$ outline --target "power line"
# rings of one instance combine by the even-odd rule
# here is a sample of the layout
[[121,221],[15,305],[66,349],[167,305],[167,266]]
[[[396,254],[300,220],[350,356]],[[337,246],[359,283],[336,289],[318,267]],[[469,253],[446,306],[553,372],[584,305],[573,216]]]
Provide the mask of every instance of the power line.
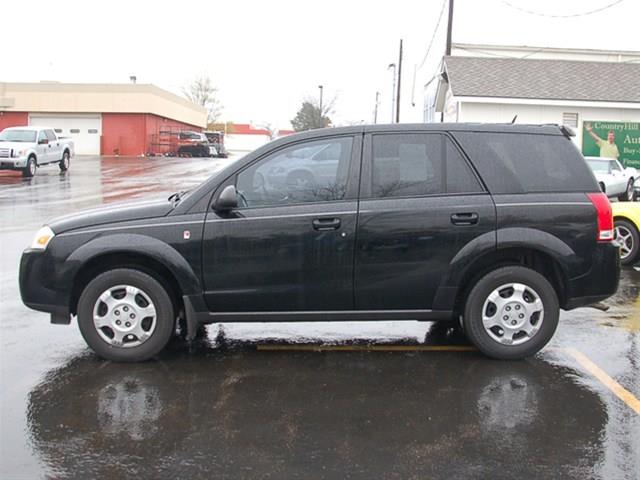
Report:
[[437,33],[439,28],[440,23],[442,19],[446,4],[448,0],[443,0],[442,4],[438,19],[432,36],[430,42],[428,46],[425,54],[418,68],[421,69],[424,65],[427,59],[434,42]]
[[538,12],[526,9],[513,4],[506,0],[502,0],[502,3],[516,10],[532,15],[551,18],[572,18],[590,15],[601,12],[610,8],[620,3],[625,0],[616,0],[606,5],[592,10],[579,13],[569,14],[563,15],[551,14],[547,14],[542,12]]

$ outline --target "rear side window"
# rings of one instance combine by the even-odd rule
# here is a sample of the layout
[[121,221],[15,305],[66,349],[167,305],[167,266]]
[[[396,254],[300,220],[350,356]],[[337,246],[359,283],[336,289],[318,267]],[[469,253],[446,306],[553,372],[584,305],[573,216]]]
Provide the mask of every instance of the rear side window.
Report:
[[473,193],[482,191],[482,187],[465,160],[449,138],[440,134],[380,134],[373,136],[373,153],[371,175],[371,195],[375,198],[420,196],[453,193]]
[[521,134],[505,133],[456,132],[454,135],[466,152],[490,190],[493,194],[598,191],[594,178],[587,164],[570,139],[560,135]]

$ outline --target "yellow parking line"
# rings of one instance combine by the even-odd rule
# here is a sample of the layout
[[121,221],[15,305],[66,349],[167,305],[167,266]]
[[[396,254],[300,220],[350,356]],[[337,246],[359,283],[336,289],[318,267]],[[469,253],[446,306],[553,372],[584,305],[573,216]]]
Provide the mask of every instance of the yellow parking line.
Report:
[[267,351],[312,351],[316,352],[327,351],[417,351],[440,352],[442,351],[455,352],[476,351],[475,347],[469,346],[459,345],[426,346],[428,345],[328,345],[306,344],[258,344],[256,350]]
[[606,387],[638,414],[640,414],[640,401],[630,392],[623,387],[588,358],[588,357],[578,350],[574,348],[567,348],[566,351],[575,359],[590,373],[595,377]]

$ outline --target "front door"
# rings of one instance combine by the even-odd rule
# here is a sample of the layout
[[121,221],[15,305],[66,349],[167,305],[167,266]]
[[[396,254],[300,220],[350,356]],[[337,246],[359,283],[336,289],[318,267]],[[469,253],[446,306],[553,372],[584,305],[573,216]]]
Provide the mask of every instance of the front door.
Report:
[[360,213],[357,236],[355,278],[355,308],[361,310],[432,310],[436,292],[444,279],[456,254],[466,245],[485,233],[489,242],[495,242],[496,217],[494,204],[460,151],[447,135],[435,133],[386,134],[368,135],[365,141],[361,187]]
[[[219,214],[210,208],[205,224],[203,247],[203,272],[206,303],[212,312],[347,311],[353,308],[353,267],[357,210],[357,193],[361,138],[348,135],[297,143],[266,155],[249,165],[222,186],[235,183],[239,198],[240,207],[228,214]],[[318,160],[318,152],[323,152],[322,160]]]
[[46,134],[44,130],[40,130],[38,133],[37,138],[36,153],[39,165],[45,164],[49,162],[51,158],[50,151],[50,146]]

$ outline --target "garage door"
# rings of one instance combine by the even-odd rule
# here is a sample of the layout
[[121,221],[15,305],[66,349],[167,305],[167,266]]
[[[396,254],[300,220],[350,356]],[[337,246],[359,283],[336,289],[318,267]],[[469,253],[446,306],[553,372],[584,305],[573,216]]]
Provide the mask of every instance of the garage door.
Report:
[[49,115],[39,115],[30,115],[30,125],[37,126],[45,126],[54,128],[58,135],[64,137],[70,137],[74,142],[76,154],[85,155],[100,155],[100,141],[102,129],[101,115],[65,115],[61,114]]

